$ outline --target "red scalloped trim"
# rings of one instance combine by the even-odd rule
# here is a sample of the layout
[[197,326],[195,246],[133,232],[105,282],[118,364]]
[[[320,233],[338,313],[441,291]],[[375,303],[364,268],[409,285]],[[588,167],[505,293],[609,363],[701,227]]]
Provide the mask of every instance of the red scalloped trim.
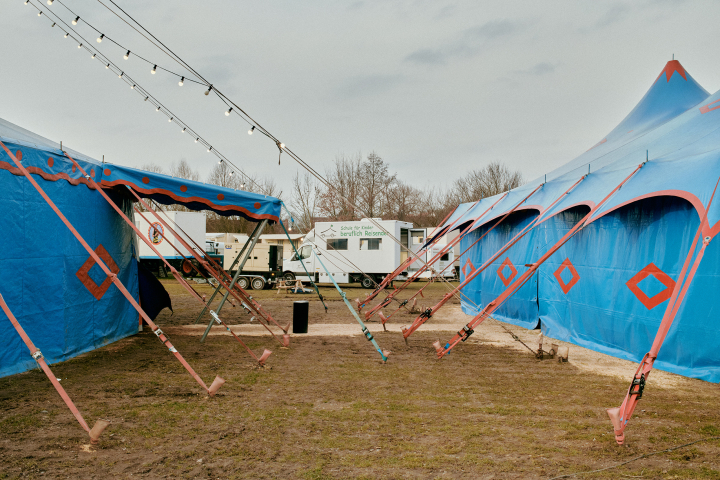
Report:
[[181,197],[168,190],[158,188],[152,189],[141,188],[131,182],[124,180],[109,181],[103,180],[99,184],[103,186],[110,186],[123,185],[130,186],[138,192],[148,195],[157,194],[163,194],[181,203],[188,202],[196,202],[204,204],[213,209],[224,211],[240,211],[249,217],[259,220],[268,219],[266,220],[278,221],[278,217],[270,214],[256,214],[236,205],[222,206],[215,204],[204,198],[200,197]]
[[[70,177],[64,173],[52,174],[48,173],[37,167],[31,166],[27,166],[26,168],[31,174],[35,174],[48,181],[57,181],[62,179],[75,186],[82,184],[86,185],[89,189],[95,189],[89,185],[87,180],[83,177],[76,179]],[[9,171],[11,173],[17,176],[25,176],[20,169],[6,161],[0,161],[0,169]]]

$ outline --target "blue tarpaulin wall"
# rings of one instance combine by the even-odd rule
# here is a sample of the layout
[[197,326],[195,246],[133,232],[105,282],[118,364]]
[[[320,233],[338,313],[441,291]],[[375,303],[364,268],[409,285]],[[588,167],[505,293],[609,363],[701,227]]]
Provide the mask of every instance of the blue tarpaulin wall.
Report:
[[[94,265],[84,278],[81,269],[90,256],[25,177],[5,151],[0,149],[0,291],[22,326],[49,363],[61,361],[102,346],[137,332],[139,315],[113,284],[103,292],[96,291],[106,278],[100,267]],[[19,156],[24,166],[93,249],[103,248],[119,268],[118,277],[135,298],[139,299],[138,268],[133,250],[133,231],[99,194],[88,187],[88,182],[55,143],[0,118],[0,139],[10,151]],[[97,161],[82,154],[65,148],[68,153],[113,197],[129,217],[133,217],[129,194],[119,195],[126,186],[134,188],[143,196],[164,203],[181,203],[191,208],[213,210],[223,215],[238,215],[256,221],[264,219],[279,221],[281,202],[277,198],[187,180]],[[28,370],[37,366],[9,320],[0,313],[0,377]]]
[[[0,156],[0,209],[3,213],[0,236],[0,292],[19,322],[50,364],[61,361],[100,347],[137,332],[138,314],[116,287],[111,286],[98,301],[76,275],[90,256],[25,177],[16,175],[7,169],[12,161],[3,150]],[[49,181],[34,175],[36,180],[93,249],[102,245],[119,268],[118,276],[134,297],[138,298],[137,270],[132,248],[132,231],[101,197],[85,185],[74,186],[63,180]],[[4,313],[0,319],[0,336],[2,343],[0,350],[0,377],[36,368],[35,361]],[[46,153],[31,148],[5,143],[13,153],[21,150],[24,164],[48,160]],[[98,286],[106,279],[104,274],[96,264],[88,274]]]
[[[720,231],[720,195],[716,196],[711,208],[705,211],[720,176],[720,91],[710,96],[676,60],[669,62],[633,111],[601,141],[568,164],[504,195],[487,198],[475,204],[462,204],[445,224],[465,225],[476,219],[475,230],[460,242],[462,252],[507,212],[520,207],[481,241],[460,258],[461,280],[466,277],[469,260],[476,269],[534,218],[529,211],[541,212],[536,226],[526,236],[491,265],[464,289],[463,310],[472,315],[503,293],[514,268],[519,276],[563,237],[584,215],[610,195],[606,203],[594,213],[588,224],[539,267],[534,277],[493,314],[497,319],[532,329],[540,323],[546,335],[629,360],[639,361],[650,348],[702,217],[706,215],[708,223],[701,234],[710,244],[661,349],[655,367],[712,382],[720,382],[720,320],[716,319],[720,304],[715,294],[720,286],[720,247],[715,237]],[[641,164],[641,168],[616,193],[610,193]],[[525,199],[540,184],[540,190]],[[483,214],[493,204],[492,214]]]

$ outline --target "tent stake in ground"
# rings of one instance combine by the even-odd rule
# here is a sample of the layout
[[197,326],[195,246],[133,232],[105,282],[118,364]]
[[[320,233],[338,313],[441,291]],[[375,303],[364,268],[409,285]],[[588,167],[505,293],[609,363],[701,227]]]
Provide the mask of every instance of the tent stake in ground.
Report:
[[[210,396],[213,396],[225,382],[221,377],[217,376],[209,388],[175,348],[161,330],[154,323],[140,306],[118,278],[116,274],[112,272],[98,255],[87,243],[84,239],[62,213],[19,160],[6,146],[3,142],[0,142],[2,147],[18,168],[43,198],[46,202],[81,244],[95,262],[117,287],[128,301],[136,310],[150,327],[155,335],[165,344],[169,351],[175,355],[177,359]],[[21,158],[21,152],[18,152]]]
[[92,429],[89,428],[86,422],[56,377],[50,369],[41,352],[33,343],[17,320],[0,293],[0,306],[29,350],[32,357],[43,371],[51,382],[60,396],[66,404],[83,429],[88,433],[92,444],[98,443],[99,438],[102,433],[109,424],[109,422],[102,420],[97,420]]
[[[94,187],[123,220],[134,230],[138,237],[143,240],[164,263],[170,271],[175,279],[191,294],[191,296],[200,302],[208,309],[210,303],[206,304],[202,297],[189,285],[185,279],[167,260],[155,247],[152,243],[123,212],[107,195],[103,190],[81,166],[66,152],[64,152],[67,158],[71,160],[73,164],[86,178],[92,187]],[[214,319],[213,321],[223,325],[226,329],[249,353],[258,363],[262,366],[272,352],[266,349],[259,359],[252,351],[219,317],[216,313],[211,310],[211,314]]]
[[[710,229],[707,220],[707,215],[717,189],[717,184],[707,206],[679,276],[676,282],[670,299],[650,350],[643,358],[638,367],[632,382],[620,407],[616,407],[606,410],[613,425],[616,442],[621,446],[624,442],[624,432],[638,402],[642,397],[645,385],[664,341],[682,303],[686,292],[692,280],[703,257],[706,248],[713,238],[709,233]],[[695,253],[699,238],[705,233],[700,250],[697,255],[690,271],[686,277],[686,273]]]

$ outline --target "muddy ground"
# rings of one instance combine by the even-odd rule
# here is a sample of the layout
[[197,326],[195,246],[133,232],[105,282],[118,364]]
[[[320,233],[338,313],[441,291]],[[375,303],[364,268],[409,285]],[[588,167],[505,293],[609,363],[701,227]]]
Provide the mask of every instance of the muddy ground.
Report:
[[[720,434],[720,386],[661,372],[653,372],[635,416],[629,424],[626,446],[617,447],[605,409],[620,404],[635,365],[571,345],[569,364],[537,359],[493,321],[485,322],[471,339],[442,360],[436,360],[430,343],[438,339],[445,341],[468,320],[454,301],[405,344],[398,329],[414,317],[401,312],[391,319],[388,333],[372,322],[380,346],[393,352],[388,363],[383,365],[334,291],[323,289],[329,308],[327,315],[316,297],[262,291],[253,293],[283,326],[291,320],[293,300],[310,300],[310,334],[292,336],[290,349],[280,348],[237,308],[229,307],[222,316],[257,353],[266,347],[274,351],[265,368],[256,367],[236,341],[227,334],[214,334],[200,345],[197,328],[190,327],[200,309],[174,281],[163,280],[173,297],[175,313],[163,312],[157,320],[179,350],[208,384],[217,373],[228,381],[214,398],[209,398],[149,330],[52,368],[91,425],[98,417],[112,421],[97,447],[88,446],[87,437],[41,372],[35,371],[0,379],[0,478],[415,478],[546,479],[559,475],[605,468],[641,455]],[[712,440],[635,461],[627,465],[577,478],[720,478],[720,440]],[[430,305],[445,293],[443,285],[430,285],[420,303]],[[508,326],[522,340],[532,346],[538,333]],[[349,296],[353,298],[368,292],[350,287]],[[206,285],[195,285],[206,295],[212,290]]]

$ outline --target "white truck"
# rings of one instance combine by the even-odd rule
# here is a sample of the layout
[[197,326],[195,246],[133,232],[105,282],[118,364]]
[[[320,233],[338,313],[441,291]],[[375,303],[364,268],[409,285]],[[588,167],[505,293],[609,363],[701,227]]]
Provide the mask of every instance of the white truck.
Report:
[[[197,262],[192,255],[173,234],[166,230],[164,226],[150,212],[143,212],[144,218],[136,212],[134,216],[134,223],[138,228],[169,263],[185,276],[198,276],[192,265],[198,266]],[[162,219],[182,236],[191,247],[195,245],[186,239],[178,227],[193,239],[195,243],[204,248],[206,241],[206,220],[205,213],[199,212],[191,212],[169,211],[166,216],[160,213]],[[162,261],[144,241],[137,239],[140,262],[151,271],[164,277],[168,274]],[[190,261],[185,263],[183,257]]]
[[[408,252],[387,235],[386,231],[398,239],[406,248],[421,247],[411,243],[420,237],[426,238],[426,228],[414,229],[412,223],[393,220],[376,219],[340,222],[317,222],[313,230],[308,233],[298,250],[298,255],[283,259],[283,274],[286,279],[298,278],[307,279],[306,270],[317,283],[331,283],[331,279],[312,252],[314,246],[323,263],[337,283],[359,283],[366,288],[372,288],[407,259]],[[396,279],[405,281],[408,272],[403,272]],[[378,228],[375,223],[379,224],[383,229]]]

